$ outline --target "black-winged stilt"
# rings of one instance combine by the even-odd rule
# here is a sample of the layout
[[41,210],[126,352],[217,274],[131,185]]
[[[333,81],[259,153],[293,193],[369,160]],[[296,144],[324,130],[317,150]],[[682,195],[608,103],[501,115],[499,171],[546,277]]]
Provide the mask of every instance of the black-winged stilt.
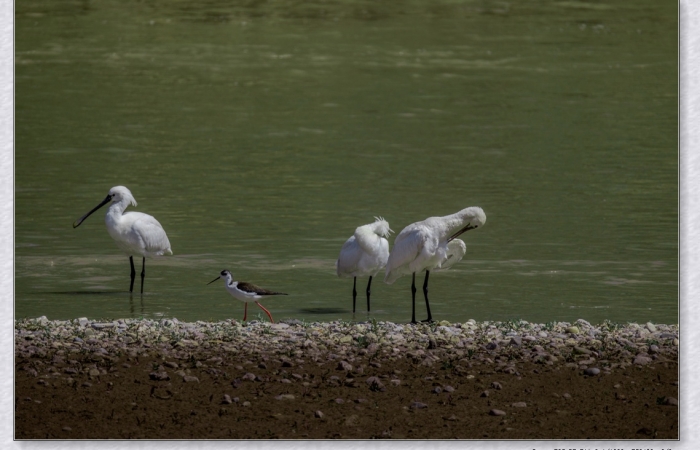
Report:
[[219,279],[224,277],[226,290],[235,298],[245,303],[245,308],[243,321],[247,321],[247,306],[248,302],[255,302],[268,316],[273,324],[274,322],[271,313],[256,300],[275,295],[289,295],[285,293],[277,292],[262,288],[250,283],[238,281],[234,280],[231,272],[227,270],[223,270],[218,277],[207,284],[210,284]]

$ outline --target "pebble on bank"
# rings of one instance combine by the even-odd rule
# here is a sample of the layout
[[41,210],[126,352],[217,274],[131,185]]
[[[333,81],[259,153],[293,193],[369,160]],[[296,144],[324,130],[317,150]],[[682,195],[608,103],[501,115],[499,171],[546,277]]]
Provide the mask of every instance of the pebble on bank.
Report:
[[201,358],[212,357],[212,365],[222,352],[234,355],[265,351],[275,354],[288,355],[288,364],[295,365],[294,359],[306,358],[313,360],[343,359],[351,363],[354,356],[375,355],[392,360],[407,358],[428,365],[441,361],[476,360],[497,365],[502,372],[517,372],[516,362],[527,361],[549,365],[557,363],[580,369],[587,376],[598,376],[616,368],[678,358],[679,325],[629,323],[624,325],[610,322],[594,325],[582,319],[572,323],[565,322],[538,324],[523,321],[450,323],[446,321],[415,325],[386,322],[304,322],[294,319],[275,324],[257,321],[181,322],[176,319],[129,319],[91,321],[85,318],[70,320],[49,320],[43,317],[15,321],[15,354],[22,357],[50,357],[64,359],[87,357],[96,362],[115,360],[121,357],[154,356],[185,358],[194,352]]

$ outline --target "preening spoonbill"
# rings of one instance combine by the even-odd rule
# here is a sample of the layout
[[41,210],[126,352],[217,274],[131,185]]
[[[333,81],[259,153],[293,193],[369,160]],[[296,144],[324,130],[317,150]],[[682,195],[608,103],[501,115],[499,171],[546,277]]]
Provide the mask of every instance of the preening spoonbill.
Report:
[[466,244],[460,239],[455,239],[448,242],[447,246],[445,259],[440,264],[439,268],[434,269],[434,271],[439,271],[446,270],[450,268],[457,263],[462,259],[466,252]]
[[387,221],[380,217],[375,217],[375,222],[357,227],[354,233],[342,246],[339,257],[336,262],[337,276],[342,277],[353,277],[353,313],[355,312],[356,298],[356,277],[370,275],[366,290],[367,302],[367,310],[370,311],[370,288],[373,276],[386,266],[389,255],[389,244],[386,238],[392,232]]
[[274,295],[287,295],[289,294],[272,291],[262,288],[250,283],[238,281],[234,281],[231,272],[227,270],[223,270],[218,277],[207,284],[210,284],[219,279],[224,277],[226,290],[235,298],[245,303],[245,308],[243,321],[247,321],[247,303],[253,301],[269,316],[271,322],[274,323],[271,313],[257,301],[257,300]]
[[135,273],[133,255],[141,255],[143,259],[141,278],[141,294],[143,289],[145,274],[145,258],[158,255],[172,254],[171,246],[167,236],[161,224],[153,217],[147,214],[139,212],[123,212],[130,204],[136,207],[137,203],[128,188],[121,186],[116,186],[111,188],[106,198],[98,205],[73,223],[73,228],[77,227],[89,216],[107,203],[112,202],[108,209],[105,218],[106,227],[110,235],[115,241],[118,247],[129,256],[131,268],[131,274],[130,292],[133,292]]
[[[386,266],[386,273],[384,281],[389,284],[393,284],[398,278],[406,274],[412,274],[412,323],[416,323],[415,316],[415,273],[426,270],[423,289],[428,316],[427,321],[432,321],[428,297],[428,280],[431,269],[440,269],[444,263],[446,268],[457,262],[456,257],[462,250],[458,243],[451,244],[458,236],[467,231],[483,226],[486,220],[485,212],[479,207],[468,207],[454,214],[442,217],[433,217],[408,225],[397,236]],[[466,252],[466,245],[462,251]]]

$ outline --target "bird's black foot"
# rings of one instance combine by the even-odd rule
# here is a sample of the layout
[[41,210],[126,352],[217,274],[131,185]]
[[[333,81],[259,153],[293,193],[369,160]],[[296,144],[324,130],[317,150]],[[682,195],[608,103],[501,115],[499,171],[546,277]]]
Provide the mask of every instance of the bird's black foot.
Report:
[[435,319],[434,321],[432,318],[428,318],[426,319],[421,321],[421,322],[426,323],[435,323]]

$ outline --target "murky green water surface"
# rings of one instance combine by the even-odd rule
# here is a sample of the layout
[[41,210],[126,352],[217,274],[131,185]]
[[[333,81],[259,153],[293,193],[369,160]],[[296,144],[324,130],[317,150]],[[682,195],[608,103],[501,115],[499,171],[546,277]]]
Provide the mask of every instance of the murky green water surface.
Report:
[[[334,264],[341,246],[357,227],[383,215],[397,233],[409,223],[478,204],[489,217],[484,228],[463,235],[468,247],[466,258],[450,271],[430,275],[431,308],[435,318],[453,321],[522,319],[541,322],[559,320],[678,322],[677,83],[676,4],[669,1],[610,2],[554,1],[317,2],[66,1],[23,1],[16,4],[15,317],[75,318],[172,317],[188,321],[242,318],[244,306],[226,293],[222,282],[205,285],[227,267],[237,278],[291,294],[264,302],[275,318],[367,320],[361,293],[356,316],[351,313],[352,280],[336,278]],[[175,256],[147,261],[146,294],[129,295],[129,265],[105,230],[103,209],[74,230],[71,223],[98,203],[114,184],[128,186],[140,204],[134,210],[153,214],[166,228]],[[410,320],[410,277],[389,285],[374,281],[372,318],[401,322]],[[418,295],[418,318],[424,318],[424,302]]]

